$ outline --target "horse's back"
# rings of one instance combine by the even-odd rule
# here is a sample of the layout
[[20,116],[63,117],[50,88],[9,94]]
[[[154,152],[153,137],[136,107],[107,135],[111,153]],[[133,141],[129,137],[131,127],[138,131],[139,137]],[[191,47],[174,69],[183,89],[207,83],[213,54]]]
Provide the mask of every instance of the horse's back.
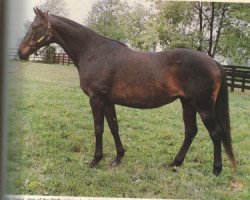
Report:
[[189,98],[195,95],[201,95],[205,91],[211,93],[210,88],[214,88],[214,82],[213,71],[217,70],[216,66],[214,66],[215,62],[209,57],[202,53],[186,49],[180,49],[173,51],[165,51],[154,53],[146,53],[127,50],[126,50],[117,58],[118,60],[113,74],[111,88],[109,98],[116,103],[128,106],[144,108],[157,107],[171,102],[177,98],[182,97]]

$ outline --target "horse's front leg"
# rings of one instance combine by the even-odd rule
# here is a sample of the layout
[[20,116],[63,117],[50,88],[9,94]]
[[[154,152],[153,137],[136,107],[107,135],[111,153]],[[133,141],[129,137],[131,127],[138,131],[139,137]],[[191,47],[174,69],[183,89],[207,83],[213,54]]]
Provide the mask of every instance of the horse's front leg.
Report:
[[95,144],[95,152],[94,157],[90,164],[90,167],[95,167],[99,161],[103,158],[103,150],[102,137],[104,129],[104,102],[101,97],[95,95],[91,95],[90,98],[90,105],[91,107],[94,120],[94,130],[96,143]]

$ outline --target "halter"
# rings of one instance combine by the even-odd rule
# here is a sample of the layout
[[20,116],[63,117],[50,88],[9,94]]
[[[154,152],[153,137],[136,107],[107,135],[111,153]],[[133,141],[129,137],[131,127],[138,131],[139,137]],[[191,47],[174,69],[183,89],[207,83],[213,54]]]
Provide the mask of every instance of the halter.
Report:
[[45,34],[46,35],[44,35],[37,40],[37,44],[38,44],[45,39],[47,41],[49,41],[51,39],[52,35],[50,31],[51,31],[50,15],[51,14],[48,14],[48,21],[47,30]]
[[[52,35],[50,31],[51,31],[50,15],[49,13],[48,15],[48,21],[47,30],[45,34],[46,35],[44,35],[37,40],[36,45],[43,41],[45,39],[47,41],[49,41],[51,39]],[[40,55],[49,47],[47,45],[41,52],[37,53],[37,51],[33,53],[37,56]]]

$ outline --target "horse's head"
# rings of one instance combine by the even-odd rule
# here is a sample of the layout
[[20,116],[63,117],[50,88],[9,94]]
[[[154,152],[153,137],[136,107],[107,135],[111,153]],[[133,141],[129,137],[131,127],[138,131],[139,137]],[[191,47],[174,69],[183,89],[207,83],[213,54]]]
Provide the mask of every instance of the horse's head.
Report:
[[32,54],[42,47],[50,44],[52,40],[52,33],[50,19],[50,15],[47,15],[49,14],[43,12],[37,8],[33,8],[36,15],[25,36],[19,46],[18,52],[20,59],[24,60],[27,59]]

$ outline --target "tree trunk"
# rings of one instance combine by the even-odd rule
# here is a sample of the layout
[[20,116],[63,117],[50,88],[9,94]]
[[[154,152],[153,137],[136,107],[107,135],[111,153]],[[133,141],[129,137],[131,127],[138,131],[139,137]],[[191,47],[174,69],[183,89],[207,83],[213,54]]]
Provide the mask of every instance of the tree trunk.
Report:
[[209,29],[210,33],[209,42],[208,55],[212,57],[213,57],[212,55],[213,39],[213,34],[214,22],[214,18],[215,4],[213,1],[211,4],[211,16],[210,23],[209,27],[210,25],[210,31]]
[[220,21],[218,27],[216,38],[214,43],[214,47],[212,51],[212,56],[213,58],[215,54],[218,46],[219,39],[221,34],[221,30],[223,26],[223,24],[225,17],[226,10],[226,6],[224,5],[222,9],[222,12]]
[[199,45],[197,49],[197,50],[201,51],[203,50],[203,46],[202,48],[203,44],[203,15],[202,17],[203,10],[203,6],[202,4],[204,3],[200,2],[198,3],[199,5],[198,4],[199,8]]

